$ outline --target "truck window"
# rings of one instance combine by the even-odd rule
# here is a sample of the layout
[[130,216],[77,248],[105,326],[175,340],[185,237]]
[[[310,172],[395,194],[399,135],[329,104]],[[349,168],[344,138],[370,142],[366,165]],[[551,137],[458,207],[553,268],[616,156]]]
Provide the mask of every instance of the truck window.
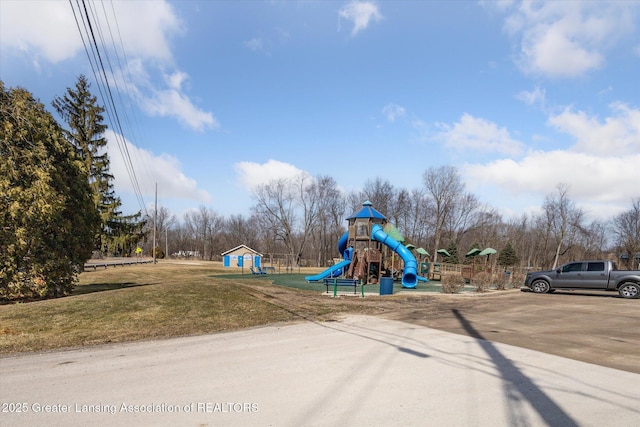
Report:
[[605,269],[605,263],[603,262],[589,262],[587,266],[587,271],[604,271]]
[[562,272],[570,272],[581,271],[582,269],[582,264],[581,262],[579,263],[571,263],[566,265],[562,268]]

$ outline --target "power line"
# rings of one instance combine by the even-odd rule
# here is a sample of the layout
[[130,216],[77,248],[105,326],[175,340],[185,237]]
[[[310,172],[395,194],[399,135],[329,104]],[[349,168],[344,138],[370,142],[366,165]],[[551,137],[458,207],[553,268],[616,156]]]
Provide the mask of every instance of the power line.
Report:
[[[100,50],[85,0],[81,0],[82,8],[77,0],[75,8],[72,0],[69,0],[78,29],[95,79],[101,96],[105,105],[105,110],[110,122],[116,129],[115,135],[116,141],[135,194],[142,210],[147,214],[146,206],[143,199],[136,173],[126,141],[124,138],[124,132],[118,111],[111,88],[110,80],[107,74]],[[104,55],[110,68],[112,77],[114,75],[108,55],[107,49],[104,49]],[[99,21],[96,17],[96,29],[101,38],[104,47],[104,40],[101,35],[101,30],[99,27]],[[84,29],[84,34],[79,21],[78,16],[80,16]],[[114,85],[117,89],[117,83],[114,78]],[[78,12],[76,13],[77,6]]]

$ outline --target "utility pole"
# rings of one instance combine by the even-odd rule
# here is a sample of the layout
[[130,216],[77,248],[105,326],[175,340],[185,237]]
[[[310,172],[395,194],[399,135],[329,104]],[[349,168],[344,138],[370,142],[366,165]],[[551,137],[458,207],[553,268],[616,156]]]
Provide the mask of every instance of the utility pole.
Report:
[[153,263],[155,264],[157,263],[156,254],[156,239],[157,217],[157,181],[155,184],[155,195],[154,212],[153,233]]

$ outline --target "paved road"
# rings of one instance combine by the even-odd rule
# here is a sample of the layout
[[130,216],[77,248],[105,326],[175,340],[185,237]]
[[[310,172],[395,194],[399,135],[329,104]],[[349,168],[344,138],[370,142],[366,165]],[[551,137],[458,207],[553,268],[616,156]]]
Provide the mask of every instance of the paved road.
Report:
[[90,426],[94,425],[223,426],[375,426],[449,425],[468,426],[640,426],[640,375],[519,348],[396,321],[364,316],[352,316],[338,322],[315,323],[309,322],[211,335],[12,357],[0,359],[1,426]]

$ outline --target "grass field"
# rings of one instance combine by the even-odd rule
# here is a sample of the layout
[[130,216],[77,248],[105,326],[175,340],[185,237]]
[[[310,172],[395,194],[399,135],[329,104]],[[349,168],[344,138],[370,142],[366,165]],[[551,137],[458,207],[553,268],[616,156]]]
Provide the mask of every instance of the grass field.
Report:
[[[259,276],[232,274],[219,263],[173,263],[167,262],[116,267],[81,273],[79,284],[72,295],[64,298],[33,302],[0,305],[0,354],[38,351],[119,342],[211,333],[252,327],[279,322],[327,315],[351,310],[362,311],[361,304],[330,304],[331,298],[315,298],[325,286],[307,284],[304,280],[305,274],[316,274],[317,270],[302,271],[298,274]],[[275,279],[285,286],[274,286],[270,282]]]

